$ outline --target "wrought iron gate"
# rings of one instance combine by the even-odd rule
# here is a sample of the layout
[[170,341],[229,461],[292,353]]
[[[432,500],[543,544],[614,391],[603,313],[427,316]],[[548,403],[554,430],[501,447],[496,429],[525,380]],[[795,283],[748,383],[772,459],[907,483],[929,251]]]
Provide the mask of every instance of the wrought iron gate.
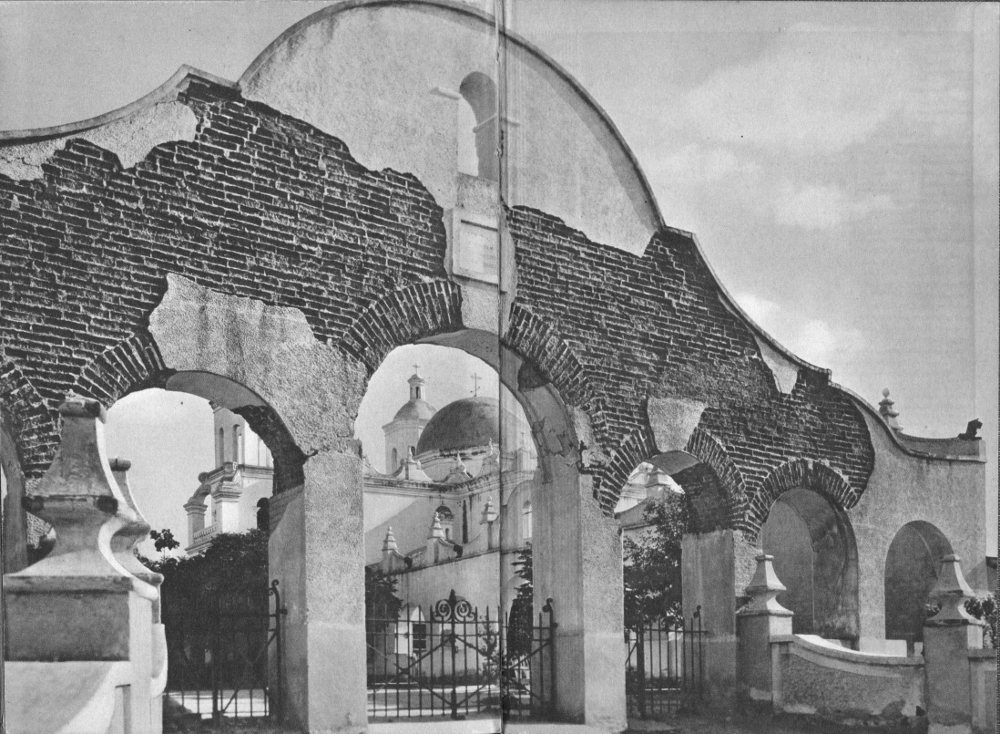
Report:
[[449,716],[454,719],[490,714],[506,718],[545,717],[554,705],[554,631],[556,627],[552,599],[548,599],[536,622],[528,614],[502,615],[499,609],[488,609],[483,613],[452,591],[449,596],[426,609],[404,605],[397,614],[375,614],[365,619],[368,654],[368,714],[371,721]]
[[278,590],[278,581],[274,579],[269,587],[256,594],[224,595],[197,601],[179,608],[164,608],[163,622],[166,626],[168,665],[165,711],[167,715],[214,719],[280,717],[282,712],[281,659],[281,621],[286,612]]
[[638,718],[654,718],[697,706],[704,693],[704,650],[707,631],[702,628],[701,607],[698,606],[688,622],[684,620],[644,619],[624,630],[627,651],[626,670],[626,692],[628,716]]

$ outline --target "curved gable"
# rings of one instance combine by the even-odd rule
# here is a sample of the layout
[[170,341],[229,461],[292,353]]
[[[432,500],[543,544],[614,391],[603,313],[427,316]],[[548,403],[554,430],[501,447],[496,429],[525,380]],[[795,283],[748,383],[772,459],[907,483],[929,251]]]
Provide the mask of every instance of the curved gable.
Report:
[[[463,101],[463,81],[477,73],[497,82],[495,21],[470,7],[442,2],[387,0],[373,2],[343,2],[314,14],[287,30],[251,64],[239,82],[244,96],[302,120],[344,141],[360,164],[375,170],[387,168],[416,175],[446,211],[459,204],[459,111]],[[545,210],[596,241],[640,254],[661,224],[655,201],[629,149],[604,113],[567,73],[523,40],[506,34],[506,88],[499,93],[506,99],[506,204]]]

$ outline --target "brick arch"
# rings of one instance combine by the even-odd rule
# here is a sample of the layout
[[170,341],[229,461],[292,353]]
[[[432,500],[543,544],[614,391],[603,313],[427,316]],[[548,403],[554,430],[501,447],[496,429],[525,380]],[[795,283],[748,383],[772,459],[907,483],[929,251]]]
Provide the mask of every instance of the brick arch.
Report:
[[633,430],[621,443],[595,483],[595,494],[606,514],[612,515],[628,478],[638,465],[657,453],[657,449],[654,436],[648,425],[642,425]]
[[549,322],[537,316],[522,305],[515,303],[511,309],[509,326],[502,339],[503,343],[531,362],[542,378],[552,383],[565,403],[580,407],[587,411],[591,418],[595,432],[606,433],[602,429],[607,425],[596,402],[592,379],[573,349],[552,326]]
[[[108,408],[127,394],[149,388],[166,386],[167,379],[176,371],[167,368],[153,337],[144,329],[123,339],[113,346],[106,349],[85,365],[73,385],[73,392],[97,399]],[[274,489],[276,493],[301,484],[304,480],[303,467],[305,457],[274,410],[268,406],[245,406],[234,411],[245,419],[250,427],[265,443],[272,455],[274,466]]]
[[751,540],[756,539],[772,505],[784,492],[795,489],[807,489],[817,492],[831,502],[834,507],[845,510],[854,506],[860,498],[860,493],[854,489],[843,475],[823,462],[810,459],[795,459],[778,466],[768,475],[750,500],[744,527]]
[[152,387],[163,387],[169,372],[152,337],[143,330],[124,339],[100,353],[84,366],[73,385],[73,390],[79,394],[100,400],[108,409],[125,394]]
[[744,527],[748,496],[745,480],[739,468],[732,460],[721,443],[708,431],[697,426],[689,439],[685,450],[713,471],[725,496],[728,512],[728,526],[739,530]]
[[59,425],[56,412],[50,410],[45,400],[16,364],[5,360],[0,365],[0,410],[5,425],[16,448],[18,461],[26,478],[38,478],[49,465],[58,445]]
[[390,292],[370,304],[349,326],[340,344],[343,350],[365,363],[370,376],[392,350],[401,345],[412,343],[420,339],[446,332],[456,331],[462,328],[461,307],[461,292],[458,285],[450,281],[437,280],[413,284]]

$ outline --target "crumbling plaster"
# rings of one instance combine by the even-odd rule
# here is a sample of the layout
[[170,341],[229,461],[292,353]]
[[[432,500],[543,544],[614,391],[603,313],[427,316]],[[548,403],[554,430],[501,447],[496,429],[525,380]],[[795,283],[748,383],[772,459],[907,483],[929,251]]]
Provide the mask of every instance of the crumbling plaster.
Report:
[[224,295],[174,274],[167,275],[168,287],[163,299],[150,316],[150,331],[169,370],[207,372],[230,378],[265,399],[283,421],[294,441],[306,456],[328,449],[348,450],[354,434],[353,424],[365,388],[366,372],[364,365],[316,339],[303,313],[297,308],[269,306],[258,300]]
[[[355,158],[369,169],[387,168],[415,174],[445,210],[455,208],[458,198],[458,89],[466,75],[478,71],[496,80],[497,44],[493,20],[467,6],[445,3],[344,3],[316,13],[285,32],[250,66],[239,81],[244,96],[305,121],[346,142]],[[506,45],[506,135],[507,205],[541,208],[587,234],[590,239],[640,254],[661,222],[647,183],[613,125],[579,87],[539,53],[518,39],[510,38]]]
[[174,100],[161,102],[140,108],[129,114],[89,129],[9,146],[0,146],[0,173],[15,180],[34,180],[42,177],[44,164],[58,151],[63,149],[70,140],[78,138],[86,140],[115,154],[123,168],[131,168],[144,159],[155,146],[172,141],[193,141],[196,133],[198,121],[193,111],[183,104]]

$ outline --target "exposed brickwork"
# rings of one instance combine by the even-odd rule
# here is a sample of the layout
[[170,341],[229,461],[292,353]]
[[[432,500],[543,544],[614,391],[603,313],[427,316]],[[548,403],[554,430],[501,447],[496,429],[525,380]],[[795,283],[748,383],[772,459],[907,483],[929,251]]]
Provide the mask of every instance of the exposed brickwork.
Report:
[[750,500],[745,526],[751,539],[755,538],[764,522],[771,506],[783,492],[798,488],[810,489],[821,494],[831,501],[834,506],[846,509],[854,506],[860,498],[860,493],[851,486],[844,476],[824,463],[807,459],[798,459],[785,463],[773,470]]
[[701,533],[731,527],[729,507],[725,493],[718,477],[712,469],[704,464],[700,463],[676,473],[672,478],[683,488],[688,509],[688,529],[693,532]]
[[746,484],[746,489],[726,488],[730,494],[756,488],[775,467],[795,457],[825,460],[843,474],[858,492],[864,489],[873,466],[873,451],[864,421],[846,395],[830,385],[826,372],[802,368],[792,394],[779,393],[748,327],[723,306],[716,283],[689,236],[666,229],[652,238],[644,255],[637,256],[595,244],[559,220],[538,211],[520,207],[508,212],[509,227],[514,240],[518,276],[517,307],[533,314],[572,348],[596,394],[587,408],[608,454],[619,455],[598,488],[603,506],[608,507],[620,486],[621,468],[633,458],[646,424],[643,404],[647,396],[693,398],[707,403],[700,426],[717,438]]
[[85,366],[72,389],[79,394],[98,399],[108,408],[127,392],[152,387],[163,387],[168,374],[158,349],[150,336],[144,331],[126,338],[116,345],[105,350]]
[[342,342],[344,349],[365,363],[371,375],[389,353],[399,345],[411,343],[421,338],[461,328],[461,298],[458,286],[446,280],[415,284],[389,293],[371,305],[351,324]]
[[[196,141],[161,144],[134,168],[122,170],[114,156],[84,140],[72,140],[43,166],[44,178],[34,181],[12,181],[0,175],[0,240],[4,270],[0,277],[2,347],[43,399],[49,417],[69,389],[88,390],[105,400],[144,386],[156,361],[144,341],[146,321],[166,290],[166,273],[178,273],[219,292],[302,309],[318,338],[357,350],[358,317],[379,300],[393,304],[394,319],[406,325],[391,333],[407,340],[429,328],[453,329],[456,297],[443,269],[446,242],[441,210],[415,177],[390,171],[372,172],[356,164],[340,141],[260,105],[244,102],[232,90],[195,80],[180,97],[201,120]],[[51,460],[55,428],[31,436],[19,430],[18,441],[35,458],[25,469],[36,474]],[[424,307],[434,300],[427,283],[438,282],[438,302],[446,294],[439,321],[431,324]],[[16,403],[17,397],[4,388],[5,403]],[[411,295],[391,296],[399,288]]]
[[2,399],[0,414],[5,428],[14,439],[19,451],[18,461],[25,476],[38,476],[47,466],[58,445],[59,425],[57,421],[58,413],[49,412],[39,394],[15,364],[5,361],[0,366],[0,395]]
[[728,455],[722,446],[707,430],[696,428],[689,440],[686,451],[701,461],[704,466],[709,467],[716,478],[718,488],[722,495],[722,501],[729,515],[719,527],[743,528],[746,507],[748,500],[745,482],[740,470]]
[[597,498],[606,512],[612,512],[618,501],[620,489],[639,464],[649,459],[657,452],[654,435],[650,427],[647,425],[638,427],[623,439],[600,476],[594,490]]
[[[71,388],[110,400],[158,379],[163,365],[145,334],[148,317],[165,292],[167,273],[177,273],[215,291],[302,310],[318,339],[362,359],[371,371],[394,346],[460,327],[460,292],[444,270],[446,239],[441,210],[416,178],[388,170],[373,173],[355,162],[341,141],[259,104],[247,102],[230,89],[194,79],[180,97],[200,120],[195,140],[161,144],[133,168],[123,171],[113,155],[84,140],[72,140],[43,165],[44,177],[31,182],[0,178],[0,345],[21,382],[0,384],[7,411],[24,417],[17,432],[29,475],[44,469],[55,445],[54,407]],[[518,287],[505,342],[533,363],[534,373],[552,381],[565,402],[588,412],[605,465],[590,466],[601,505],[610,513],[625,475],[654,449],[644,407],[648,396],[695,398],[707,404],[700,427],[717,441],[709,455],[729,497],[753,496],[774,468],[794,459],[826,460],[859,493],[872,469],[872,450],[864,422],[846,396],[829,385],[826,373],[803,369],[791,396],[779,393],[747,327],[722,306],[716,284],[687,236],[665,230],[653,238],[642,258],[595,244],[544,213],[520,208],[507,213],[515,247]]]
[[[572,349],[551,326],[515,303],[511,310],[510,324],[502,342],[530,361],[540,375],[553,384],[567,403],[586,408],[593,403],[593,387],[586,381],[586,374],[577,356]],[[592,420],[600,418],[588,410]]]

